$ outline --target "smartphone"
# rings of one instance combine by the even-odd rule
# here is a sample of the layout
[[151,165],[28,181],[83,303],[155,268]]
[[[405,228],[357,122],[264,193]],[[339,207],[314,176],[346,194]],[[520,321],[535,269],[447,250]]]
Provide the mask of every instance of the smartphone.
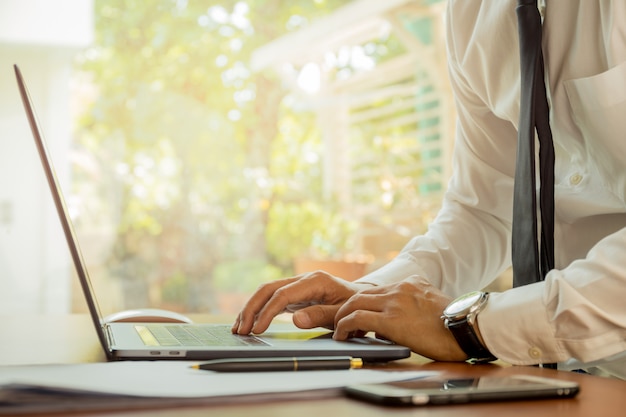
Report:
[[534,376],[518,375],[520,376],[497,377],[481,376],[483,377],[455,379],[426,378],[379,384],[366,384],[349,386],[345,388],[347,395],[351,397],[381,404],[394,405],[402,405],[455,404],[476,402],[552,398],[570,398],[576,396],[579,391],[579,385],[574,382]]

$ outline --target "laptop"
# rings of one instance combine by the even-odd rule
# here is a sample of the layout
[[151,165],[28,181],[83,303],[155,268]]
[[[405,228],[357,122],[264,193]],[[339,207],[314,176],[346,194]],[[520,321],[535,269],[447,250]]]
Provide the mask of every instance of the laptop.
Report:
[[183,323],[107,322],[100,311],[92,284],[64,200],[61,189],[38,122],[31,99],[19,67],[14,66],[18,86],[26,113],[47,180],[91,318],[100,342],[108,360],[159,360],[163,359],[202,360],[229,358],[316,356],[349,356],[361,358],[366,362],[382,362],[405,358],[411,354],[409,348],[371,337],[354,338],[347,341],[334,341],[331,333],[326,329],[300,330],[289,324],[282,326],[277,324],[261,335],[232,335],[229,324]]

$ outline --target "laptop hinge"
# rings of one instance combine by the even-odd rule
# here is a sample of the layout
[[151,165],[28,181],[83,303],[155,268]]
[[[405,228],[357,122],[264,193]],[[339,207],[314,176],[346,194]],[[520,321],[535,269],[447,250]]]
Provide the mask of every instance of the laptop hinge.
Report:
[[115,343],[114,337],[110,327],[108,324],[104,324],[103,327],[105,335],[106,336],[110,352],[112,350],[111,348]]

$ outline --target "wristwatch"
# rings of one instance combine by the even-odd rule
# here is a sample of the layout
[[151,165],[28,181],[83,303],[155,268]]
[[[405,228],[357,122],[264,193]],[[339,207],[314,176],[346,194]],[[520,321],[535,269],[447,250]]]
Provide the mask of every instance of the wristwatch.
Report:
[[497,359],[486,347],[481,340],[476,330],[476,318],[478,314],[486,305],[489,295],[488,293],[480,291],[474,291],[461,296],[450,303],[443,312],[442,318],[447,329],[449,329],[455,338],[461,348],[468,356],[470,361],[474,363],[478,363],[489,362]]

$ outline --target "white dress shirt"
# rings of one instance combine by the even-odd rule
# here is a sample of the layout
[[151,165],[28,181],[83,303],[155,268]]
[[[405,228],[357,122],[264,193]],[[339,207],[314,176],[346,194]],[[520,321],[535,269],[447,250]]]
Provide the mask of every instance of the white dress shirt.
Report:
[[[540,9],[544,17],[543,47],[555,150],[555,269],[547,274],[545,281],[491,295],[487,308],[479,314],[479,324],[484,341],[495,356],[512,364],[560,363],[559,367],[593,367],[626,379],[626,0],[547,0]],[[413,275],[421,275],[453,297],[484,287],[510,266],[512,202],[520,92],[516,0],[450,0],[447,15],[447,40],[450,75],[458,111],[453,174],[440,212],[426,234],[412,239],[395,260],[361,280],[377,284],[395,282]]]

